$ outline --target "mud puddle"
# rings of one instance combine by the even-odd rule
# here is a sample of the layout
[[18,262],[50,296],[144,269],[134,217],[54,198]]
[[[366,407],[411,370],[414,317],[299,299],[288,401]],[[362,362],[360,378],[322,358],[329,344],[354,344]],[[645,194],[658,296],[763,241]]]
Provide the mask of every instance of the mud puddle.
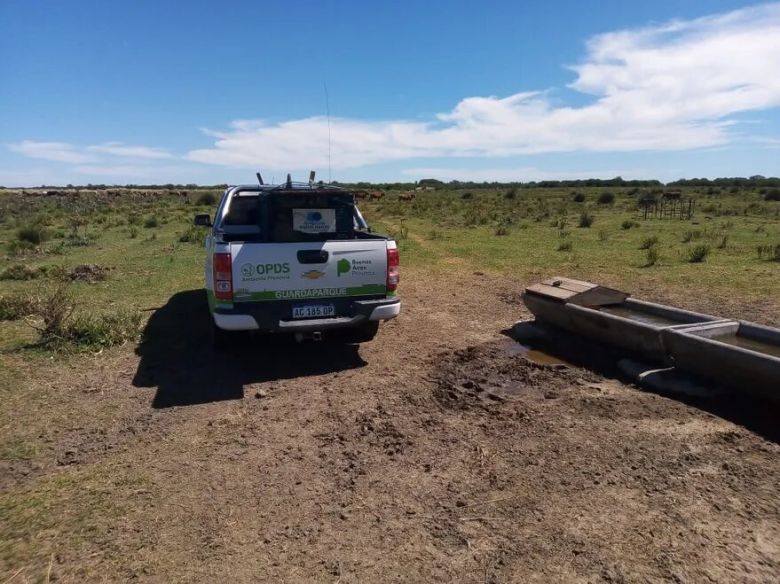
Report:
[[509,338],[497,342],[498,347],[509,357],[519,356],[536,365],[565,368],[574,366],[572,364],[555,355],[530,346]]
[[441,355],[437,362],[435,377],[437,382],[436,397],[441,403],[450,407],[465,407],[476,406],[491,407],[507,401],[553,399],[559,397],[561,390],[570,388],[575,381],[595,381],[596,376],[584,370],[577,368],[555,356],[509,339],[502,339]]

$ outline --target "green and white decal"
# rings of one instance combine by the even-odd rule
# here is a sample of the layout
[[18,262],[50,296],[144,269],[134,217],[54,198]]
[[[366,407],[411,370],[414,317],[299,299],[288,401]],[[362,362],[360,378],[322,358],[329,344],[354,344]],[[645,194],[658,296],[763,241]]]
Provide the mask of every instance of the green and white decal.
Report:
[[233,302],[285,300],[303,300],[361,296],[386,295],[386,242],[382,240],[350,240],[304,243],[234,243],[230,245],[233,269]]

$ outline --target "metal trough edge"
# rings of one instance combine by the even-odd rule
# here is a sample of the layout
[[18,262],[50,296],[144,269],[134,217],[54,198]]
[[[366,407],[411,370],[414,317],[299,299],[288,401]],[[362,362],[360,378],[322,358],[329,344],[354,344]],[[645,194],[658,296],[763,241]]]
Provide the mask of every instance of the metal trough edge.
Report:
[[[780,346],[780,330],[744,321],[723,321],[718,323],[707,323],[679,328],[662,330],[663,342],[676,367],[716,383],[729,386],[736,390],[780,402],[780,357],[737,346],[717,340],[717,333],[734,334],[742,327],[771,343]],[[712,333],[711,338],[701,333]]]

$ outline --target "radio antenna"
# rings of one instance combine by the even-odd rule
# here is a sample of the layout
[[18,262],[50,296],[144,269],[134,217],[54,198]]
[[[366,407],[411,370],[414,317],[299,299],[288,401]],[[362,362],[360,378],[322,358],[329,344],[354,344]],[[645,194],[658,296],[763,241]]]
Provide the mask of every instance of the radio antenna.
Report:
[[329,95],[327,85],[325,81],[323,80],[326,104],[327,127],[328,129],[328,183],[330,184],[332,179],[331,172],[331,125],[330,116],[329,99]]

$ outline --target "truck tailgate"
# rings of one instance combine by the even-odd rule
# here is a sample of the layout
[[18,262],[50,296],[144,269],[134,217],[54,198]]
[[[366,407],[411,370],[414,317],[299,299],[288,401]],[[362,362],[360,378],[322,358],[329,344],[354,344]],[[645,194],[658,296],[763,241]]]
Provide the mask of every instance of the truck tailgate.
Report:
[[231,243],[233,274],[234,302],[251,301],[309,299],[360,296],[382,296],[386,294],[387,240],[357,240],[341,241],[335,240],[323,242],[279,243]]

